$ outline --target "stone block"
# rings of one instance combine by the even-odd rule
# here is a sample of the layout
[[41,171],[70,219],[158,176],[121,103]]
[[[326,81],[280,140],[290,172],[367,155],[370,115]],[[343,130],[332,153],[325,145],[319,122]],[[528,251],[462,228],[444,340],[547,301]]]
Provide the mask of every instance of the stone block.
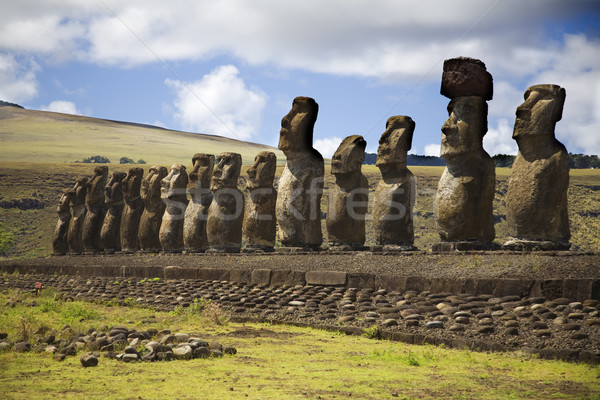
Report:
[[485,64],[479,60],[463,57],[449,59],[444,61],[441,89],[440,93],[445,96],[451,99],[463,96],[478,96],[488,100],[493,99],[493,79],[490,73],[486,69]]
[[285,285],[289,285],[293,286],[298,285],[306,285],[305,274],[303,271],[283,270],[273,270],[272,273],[270,283],[272,286]]
[[377,289],[378,287],[382,287],[388,289],[384,282],[377,276],[375,274],[367,273],[349,273],[348,276],[348,287],[361,288],[366,288]]
[[309,285],[336,286],[346,285],[347,279],[348,274],[346,272],[332,271],[308,271],[305,275],[306,283]]
[[236,270],[231,270],[229,273],[229,280],[233,282],[244,283],[250,283],[251,281],[251,275],[252,271],[244,269],[234,269]]
[[230,271],[228,269],[214,268],[200,268],[197,272],[197,279],[203,280],[207,280],[211,281],[216,280],[220,281],[225,280],[229,280],[230,275]]
[[261,285],[269,285],[270,283],[272,272],[270,269],[254,269],[251,273],[251,282],[252,284]]

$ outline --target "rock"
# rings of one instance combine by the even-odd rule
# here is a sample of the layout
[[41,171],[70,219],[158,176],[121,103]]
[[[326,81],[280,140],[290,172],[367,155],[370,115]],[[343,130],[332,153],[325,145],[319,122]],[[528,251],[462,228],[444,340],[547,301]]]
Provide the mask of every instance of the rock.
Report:
[[314,124],[317,118],[318,106],[314,99],[306,97],[298,97],[293,100],[292,110],[282,119],[280,134],[279,149],[283,151],[286,156],[286,165],[279,181],[276,210],[280,239],[283,247],[318,248],[322,245],[321,219],[320,204],[323,191],[324,167],[323,157],[312,145]]
[[31,350],[31,344],[28,342],[19,342],[14,345],[14,351],[17,352],[27,352]]
[[208,210],[207,235],[210,248],[213,251],[240,252],[242,237],[242,227],[244,216],[244,195],[237,187],[237,182],[241,169],[242,159],[240,154],[229,152],[220,153],[211,181],[210,189],[213,194],[212,201]]
[[183,359],[188,360],[192,358],[193,354],[193,350],[191,346],[181,346],[183,347],[178,347],[174,349],[173,350],[173,354],[176,359]]
[[505,334],[510,335],[518,335],[519,333],[519,331],[517,327],[509,327],[505,332]]
[[156,355],[156,359],[159,361],[169,361],[173,359],[174,357],[174,355],[172,351],[167,351],[169,352],[157,352]]
[[293,300],[288,303],[288,305],[293,306],[300,307],[305,305],[305,302],[301,301]]
[[106,253],[113,253],[121,249],[120,236],[121,217],[124,206],[122,187],[122,182],[126,175],[124,172],[113,172],[110,177],[104,189],[105,197],[105,203],[108,207],[105,215],[100,233],[100,239],[102,247]]
[[181,164],[173,164],[169,173],[166,177],[161,180],[161,198],[166,205],[159,231],[159,239],[163,252],[180,252],[184,249],[183,238],[183,230],[185,210],[187,206],[188,202],[186,194],[186,190],[188,183],[188,177],[185,166]]
[[87,355],[83,355],[80,359],[81,365],[85,368],[90,367],[94,367],[98,365],[98,358],[90,354],[85,354]]
[[567,314],[567,318],[570,320],[583,320],[586,314],[575,312]]
[[442,321],[432,321],[426,323],[426,327],[429,329],[443,329],[444,326]]
[[95,253],[101,250],[100,233],[103,221],[105,208],[104,207],[104,189],[107,181],[108,173],[108,166],[99,166],[94,169],[94,174],[86,184],[87,189],[85,199],[86,212],[82,228],[82,239],[85,252]]
[[8,334],[4,332],[0,332],[0,340],[3,340],[8,338]]
[[193,357],[196,358],[208,358],[210,355],[210,351],[208,347],[197,347],[197,348],[193,350]]
[[0,352],[2,352],[10,350],[12,348],[12,344],[8,342],[0,342]]
[[57,352],[58,348],[56,346],[50,345],[51,346],[47,346],[44,350],[45,352],[53,354]]
[[398,325],[398,324],[397,320],[393,319],[385,319],[381,324],[381,326],[385,327],[389,327]]
[[536,330],[535,335],[538,337],[546,337],[551,336],[551,331],[548,329],[541,329],[537,331]]
[[564,145],[555,139],[555,125],[561,118],[566,95],[565,90],[558,85],[535,85],[528,88],[524,95],[526,101],[517,108],[513,137],[517,142],[519,150],[512,167],[506,196],[507,220],[510,238],[503,247],[512,250],[567,250],[570,246],[569,240],[570,235],[567,205],[567,192],[569,184],[569,158]]
[[378,182],[373,197],[373,230],[376,244],[382,246],[384,251],[393,250],[415,250],[414,245],[413,209],[416,193],[415,179],[412,173],[407,167],[407,153],[411,148],[415,123],[409,116],[393,116],[386,121],[386,129],[380,138],[376,165],[381,170],[382,179]]
[[331,163],[331,172],[335,177],[335,183],[329,188],[328,207],[326,222],[330,249],[350,250],[356,248],[362,248],[365,240],[365,216],[368,204],[368,182],[366,178],[361,172],[361,168],[365,155],[366,141],[360,135],[353,135],[345,138],[334,153]]
[[487,104],[483,98],[474,96],[454,98],[448,106],[449,116],[442,128],[441,155],[446,161],[447,165],[440,179],[434,203],[434,212],[437,222],[438,230],[442,243],[433,246],[433,251],[476,250],[482,250],[495,248],[491,242],[495,236],[493,213],[493,201],[495,193],[495,169],[493,161],[482,147],[482,140],[487,131]]
[[126,362],[135,362],[139,360],[139,358],[138,354],[130,353],[126,353],[122,355],[121,360],[121,361]]
[[493,96],[493,80],[491,75],[486,69],[485,65],[482,61],[475,59],[462,57],[450,59],[444,61],[441,89],[440,93],[445,96],[451,99],[464,96],[477,96],[487,100],[491,100]]
[[243,235],[246,239],[246,250],[263,251],[272,251],[275,245],[276,229],[276,212],[277,190],[274,189],[273,184],[276,168],[277,159],[274,153],[269,151],[262,151],[257,154],[255,158],[254,163],[247,171],[248,179],[246,183],[248,191],[248,200],[246,203],[246,212],[244,217],[243,230]]
[[161,246],[159,238],[159,233],[165,208],[165,204],[161,197],[161,181],[169,174],[165,167],[154,165],[149,170],[141,185],[141,197],[144,204],[144,209],[140,221],[138,232],[139,245],[141,250],[145,252],[157,252],[161,250]]
[[466,330],[465,325],[453,324],[448,329],[453,332],[462,332]]
[[582,310],[583,308],[583,304],[580,302],[573,302],[568,304],[569,308],[576,310]]
[[229,346],[227,346],[223,348],[223,353],[227,355],[233,355],[237,354],[237,350],[235,347]]
[[482,326],[479,326],[476,330],[476,332],[482,334],[486,334],[493,333],[494,331],[494,326],[492,325],[486,325]]
[[579,324],[575,323],[567,323],[562,326],[562,329],[568,331],[580,330],[581,326]]
[[122,251],[126,253],[136,252],[139,248],[138,232],[140,220],[144,209],[144,203],[140,195],[140,191],[143,174],[143,169],[138,167],[134,167],[129,169],[127,176],[122,180],[122,190],[124,203],[124,207],[121,216],[121,222],[119,230],[120,241]]
[[343,316],[338,319],[338,323],[346,323],[355,320],[355,316],[351,315],[345,315],[347,316]]
[[572,338],[570,339],[579,340],[588,339],[589,337],[590,336],[586,333],[582,332],[578,332],[576,333],[575,333],[570,336]]
[[537,321],[533,323],[532,326],[533,329],[548,329],[548,328],[547,324],[541,321]]
[[181,333],[177,333],[173,336],[175,336],[175,343],[183,343],[187,342],[190,338],[190,336],[189,334]]

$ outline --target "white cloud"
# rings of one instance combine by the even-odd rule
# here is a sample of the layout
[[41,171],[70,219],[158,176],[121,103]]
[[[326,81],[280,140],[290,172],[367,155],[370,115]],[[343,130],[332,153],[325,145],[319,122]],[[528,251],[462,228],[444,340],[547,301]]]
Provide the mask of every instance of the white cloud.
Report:
[[431,143],[433,144],[427,144],[424,149],[424,155],[427,156],[434,156],[439,157],[440,155],[441,144],[435,144]]
[[39,110],[61,113],[78,115],[82,114],[77,109],[75,102],[60,100],[56,100],[45,106],[41,106]]
[[498,120],[497,126],[493,127],[489,126],[487,134],[484,136],[483,143],[484,149],[492,156],[498,154],[509,154],[516,155],[518,148],[515,140],[512,139],[513,128],[514,122],[514,118],[510,121],[504,118]]
[[261,123],[261,115],[267,100],[267,96],[261,89],[248,87],[239,76],[239,71],[234,65],[227,65],[218,67],[198,81],[188,83],[169,79],[165,81],[166,85],[175,91],[177,96],[173,104],[174,108],[173,116],[183,129],[244,140],[250,139],[257,131]]
[[314,141],[313,147],[320,152],[324,158],[331,158],[341,143],[343,139],[339,137],[335,136],[334,137],[330,137],[322,139],[318,139]]
[[40,67],[32,60],[25,61],[20,64],[12,55],[0,53],[0,99],[3,100],[16,103],[28,101],[36,97],[38,93],[38,82],[36,78],[36,72]]

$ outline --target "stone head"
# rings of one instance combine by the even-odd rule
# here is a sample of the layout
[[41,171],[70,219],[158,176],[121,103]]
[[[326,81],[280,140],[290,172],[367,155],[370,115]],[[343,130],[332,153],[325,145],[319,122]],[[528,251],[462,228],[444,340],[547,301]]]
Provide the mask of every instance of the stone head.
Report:
[[99,166],[94,169],[94,173],[90,180],[87,183],[87,187],[86,202],[94,202],[103,199],[104,195],[104,187],[105,187],[108,175],[108,166]]
[[224,188],[237,188],[237,180],[241,171],[242,159],[240,153],[224,152],[219,155],[217,163],[212,176],[210,189],[213,191]]
[[113,172],[110,177],[104,189],[105,195],[105,201],[107,202],[122,199],[122,188],[120,185],[123,180],[126,176],[126,173],[122,172]]
[[332,157],[331,166],[331,174],[341,174],[359,172],[364,161],[365,155],[366,142],[362,136],[358,135],[353,135],[345,138],[340,145]]
[[388,119],[386,123],[386,129],[379,140],[379,144],[376,163],[377,166],[396,164],[406,165],[407,153],[411,148],[413,135],[415,127],[415,122],[408,116],[393,116]]
[[465,96],[455,98],[449,102],[448,109],[449,116],[442,127],[441,156],[446,158],[481,150],[483,137],[487,131],[487,103],[482,97],[476,96]]
[[168,174],[166,167],[160,166],[155,165],[150,168],[146,177],[142,180],[141,189],[141,196],[145,199],[160,197],[161,193],[161,182]]
[[161,181],[161,197],[164,199],[171,199],[177,197],[185,196],[185,192],[188,182],[188,176],[186,172],[186,167],[182,164],[173,164],[169,173]]
[[143,169],[138,167],[130,168],[127,175],[123,181],[122,189],[125,200],[132,200],[140,196],[140,190],[143,174]]
[[261,151],[256,156],[253,165],[249,167],[247,171],[248,177],[247,188],[272,187],[276,169],[276,165],[277,159],[275,153],[268,151]]
[[75,191],[72,189],[68,190],[64,190],[59,200],[57,208],[57,212],[60,214],[65,214],[69,212],[70,212],[70,206],[73,201],[73,199],[75,196]]
[[318,105],[314,99],[307,97],[296,97],[293,102],[292,108],[288,114],[284,116],[281,122],[280,139],[278,146],[287,156],[288,152],[301,151],[305,151],[313,148],[313,133],[314,125],[316,121],[318,112]]
[[72,190],[74,191],[74,195],[72,199],[72,206],[73,206],[85,203],[85,196],[86,196],[88,177],[79,177],[76,182]]
[[556,124],[562,117],[562,113],[566,95],[565,89],[557,85],[548,84],[529,86],[524,95],[524,102],[517,108],[515,125],[513,134],[513,138],[516,139],[526,136],[543,135],[550,135],[554,136],[554,129]]
[[210,182],[214,169],[215,159],[214,155],[201,153],[196,153],[192,159],[193,165],[192,169],[189,174],[189,179],[192,185],[192,186],[200,188],[209,188]]

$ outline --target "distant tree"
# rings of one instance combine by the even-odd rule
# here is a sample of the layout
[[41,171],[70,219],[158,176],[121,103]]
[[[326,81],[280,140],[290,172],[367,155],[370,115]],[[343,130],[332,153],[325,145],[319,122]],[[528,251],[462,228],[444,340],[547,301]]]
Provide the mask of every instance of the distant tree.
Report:
[[9,106],[20,108],[24,109],[22,108],[25,108],[17,104],[4,101],[0,100],[0,107]]
[[598,168],[600,168],[600,158],[596,155],[573,154],[569,153],[569,161],[570,168],[575,169]]
[[515,156],[511,155],[501,154],[497,154],[492,157],[493,160],[496,167],[508,167],[508,168],[512,167],[513,161],[514,163]]
[[134,164],[134,160],[130,158],[126,157],[121,157],[120,160],[120,164]]
[[[440,157],[408,154],[407,159],[407,165],[412,166],[445,166],[445,160]],[[365,157],[364,164],[368,165],[372,165],[376,164],[377,154],[375,153],[365,153]]]
[[137,162],[137,164],[146,164],[146,161],[142,159],[139,159]]
[[85,158],[81,161],[84,163],[110,163],[110,160],[106,157],[98,155],[87,158]]

